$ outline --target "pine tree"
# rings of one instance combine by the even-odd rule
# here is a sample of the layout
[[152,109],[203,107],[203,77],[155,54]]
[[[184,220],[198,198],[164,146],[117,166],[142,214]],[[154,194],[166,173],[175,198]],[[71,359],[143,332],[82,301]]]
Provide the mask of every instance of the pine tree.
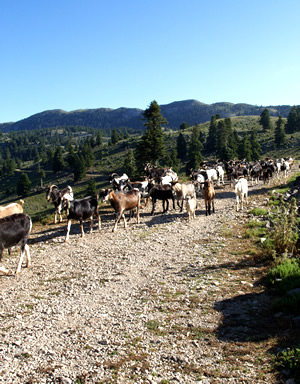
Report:
[[17,192],[18,196],[27,196],[30,194],[31,186],[31,182],[27,174],[23,173],[20,176],[19,183],[18,181],[17,188]]
[[52,165],[53,171],[56,173],[62,170],[65,166],[64,160],[63,157],[62,149],[59,145],[56,150],[54,154]]
[[232,133],[229,135],[228,140],[228,144],[227,148],[229,160],[231,160],[239,157],[238,154],[238,150],[240,143],[240,139],[238,134],[236,130],[234,129]]
[[188,123],[184,122],[180,125],[179,129],[182,131],[183,131],[188,128],[189,128],[190,125]]
[[281,116],[280,115],[275,124],[275,132],[274,141],[277,148],[278,148],[285,143],[286,139],[285,126],[285,124]]
[[95,196],[97,195],[97,191],[95,179],[94,178],[90,178],[88,182],[87,193],[88,196]]
[[260,117],[259,123],[263,128],[263,130],[270,130],[272,128],[270,116],[269,110],[266,108],[261,112]]
[[222,160],[224,160],[226,148],[226,129],[225,122],[224,120],[220,120],[218,123],[217,127],[216,136],[216,149],[218,157]]
[[98,132],[96,138],[96,145],[98,146],[102,146],[103,144],[103,138],[101,132]]
[[145,110],[143,114],[145,122],[144,124],[147,128],[145,133],[142,137],[140,142],[137,146],[136,153],[136,157],[138,161],[140,167],[145,163],[149,162],[155,164],[164,156],[165,152],[165,147],[164,134],[162,128],[163,125],[167,124],[167,120],[163,117],[160,111],[160,108],[156,101],[154,101],[150,104],[149,108]]
[[261,147],[257,139],[256,129],[252,129],[250,137],[251,155],[252,160],[255,161],[259,160],[262,152]]
[[292,133],[299,132],[300,130],[300,106],[293,106],[291,109],[287,119],[287,121],[285,129],[286,133],[290,134]]
[[73,167],[74,181],[74,182],[79,181],[85,177],[86,173],[86,169],[84,161],[77,153],[76,155],[74,155]]
[[208,134],[208,136],[206,142],[206,149],[210,152],[215,152],[217,147],[217,120],[216,115],[213,115],[211,118]]
[[244,133],[243,138],[241,144],[239,148],[239,155],[240,159],[244,159],[247,161],[251,161],[252,157],[252,153],[250,143],[249,138],[247,133]]
[[133,178],[138,175],[137,174],[136,160],[134,155],[134,151],[133,150],[129,150],[126,155],[124,161],[123,166],[124,172],[130,177],[128,178]]
[[180,131],[180,133],[177,139],[177,150],[178,156],[180,159],[184,159],[186,157],[187,151],[187,144],[184,136]]
[[95,158],[92,148],[91,149],[89,141],[86,141],[83,146],[80,152],[81,158],[83,159],[85,167],[88,168],[92,166],[94,162]]
[[120,137],[116,129],[113,129],[111,137],[111,142],[112,144],[116,144],[120,139]]
[[201,151],[203,148],[203,146],[199,139],[199,130],[197,126],[193,128],[192,133],[191,139],[189,145],[189,162],[187,166],[190,170],[190,168],[196,169],[200,167],[200,163],[203,159],[202,156]]

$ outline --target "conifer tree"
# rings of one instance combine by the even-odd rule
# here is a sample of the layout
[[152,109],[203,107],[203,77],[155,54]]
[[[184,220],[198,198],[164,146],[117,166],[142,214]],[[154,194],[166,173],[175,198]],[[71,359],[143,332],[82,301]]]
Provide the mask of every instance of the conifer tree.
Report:
[[213,115],[211,118],[210,123],[207,140],[206,141],[206,149],[210,152],[215,152],[217,147],[217,120],[216,115]]
[[277,148],[278,148],[285,143],[286,139],[285,126],[285,124],[281,116],[280,115],[275,124],[275,132],[274,141]]
[[299,132],[300,130],[300,106],[293,106],[291,109],[287,119],[287,121],[285,129],[286,133],[290,134],[292,133]]
[[90,178],[88,182],[87,193],[88,196],[96,196],[97,194],[96,183],[94,178]]
[[17,188],[17,192],[18,196],[27,196],[30,194],[31,186],[31,182],[27,174],[23,173],[20,176],[19,183],[18,181]]
[[189,162],[187,166],[189,168],[197,169],[200,165],[200,163],[203,159],[202,156],[201,151],[203,148],[203,146],[199,139],[199,130],[197,126],[195,126],[192,131],[192,134],[191,139],[189,145]]
[[252,154],[250,142],[249,137],[247,133],[244,133],[243,138],[241,144],[239,148],[239,155],[240,159],[244,159],[247,161],[251,161],[252,159]]
[[180,131],[180,133],[177,139],[177,150],[178,156],[180,159],[184,159],[186,157],[187,151],[187,144],[184,136]]
[[111,137],[111,142],[112,144],[116,144],[120,139],[119,133],[118,133],[116,129],[113,129]]
[[256,161],[260,159],[261,155],[262,152],[261,147],[257,139],[256,129],[252,129],[250,137],[251,155],[251,159],[254,161]]
[[146,127],[146,132],[142,137],[140,142],[137,146],[136,153],[136,158],[140,168],[144,163],[149,162],[155,164],[164,156],[165,152],[165,147],[164,134],[162,128],[162,126],[167,124],[167,120],[163,117],[160,111],[160,108],[155,99],[143,113],[144,120],[144,124]]
[[98,132],[96,138],[96,145],[98,146],[102,146],[103,144],[103,138],[101,132]]
[[54,154],[52,166],[53,167],[53,171],[56,173],[60,171],[64,168],[65,164],[64,162],[62,148],[59,146],[58,145]]
[[86,169],[84,161],[80,155],[76,154],[74,156],[73,166],[74,182],[79,181],[85,177],[86,173]]
[[132,149],[128,151],[125,157],[123,165],[124,172],[130,177],[128,178],[134,178],[137,174],[136,160],[134,155],[134,151]]
[[269,110],[266,108],[261,112],[260,117],[259,123],[263,128],[263,130],[270,130],[272,127],[270,116]]

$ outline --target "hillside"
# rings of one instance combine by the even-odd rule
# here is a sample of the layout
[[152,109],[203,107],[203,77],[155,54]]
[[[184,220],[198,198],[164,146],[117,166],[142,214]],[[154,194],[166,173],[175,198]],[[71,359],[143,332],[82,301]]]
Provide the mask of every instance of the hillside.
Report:
[[[69,112],[61,110],[52,110],[41,112],[24,119],[17,122],[0,124],[0,128],[3,132],[23,130],[32,130],[44,128],[71,126],[75,126],[95,128],[101,130],[110,130],[116,128],[124,128],[141,132],[144,128],[142,118],[142,110],[135,108],[120,108],[116,109],[102,108],[96,109],[77,110]],[[210,104],[205,104],[195,100],[183,100],[160,106],[162,114],[167,120],[169,129],[178,129],[181,124],[185,122],[191,125],[198,124],[209,121],[212,115],[219,114],[223,117],[229,117],[247,115],[259,115],[265,107],[240,103],[236,104],[225,102]],[[287,117],[290,110],[290,106],[268,106],[271,116],[278,116]]]
[[[104,145],[93,149],[95,160],[92,167],[89,168],[85,177],[80,182],[74,182],[74,176],[71,169],[67,166],[64,170],[57,173],[53,173],[52,163],[41,160],[40,167],[45,171],[45,177],[43,180],[44,187],[54,183],[60,187],[68,185],[72,185],[76,197],[80,198],[87,194],[88,181],[92,178],[96,181],[97,188],[107,187],[108,183],[107,179],[109,174],[113,172],[119,173],[124,172],[124,162],[129,149],[134,149],[139,139],[139,135],[130,135],[128,138],[120,140],[116,145],[107,145],[109,138],[104,138]],[[30,214],[35,221],[43,221],[48,222],[52,220],[53,207],[45,200],[45,191],[40,187],[39,164],[32,159],[29,161],[23,161],[12,175],[2,176],[1,180],[0,197],[0,204],[5,205],[11,202],[16,201],[20,198],[16,193],[16,187],[19,181],[21,173],[26,173],[32,183],[30,196],[25,198],[26,212]],[[232,127],[235,128],[241,137],[244,131],[250,132],[253,127],[257,130],[258,138],[263,151],[262,158],[267,157],[278,158],[291,156],[297,159],[300,159],[300,132],[293,134],[287,135],[287,141],[286,145],[279,149],[274,148],[274,131],[263,132],[259,124],[259,116],[237,116],[232,118]],[[167,150],[169,154],[175,149],[179,131],[167,130]],[[49,147],[56,145],[56,134],[52,135],[52,130],[46,133],[42,130],[36,132],[45,139]],[[67,148],[69,131],[62,129],[59,137],[61,147]],[[181,178],[186,178],[185,170],[188,161],[188,157],[182,161],[177,170]],[[26,154],[31,148],[39,149],[39,143],[30,138],[28,146],[23,149]],[[88,135],[82,136],[74,136],[75,143],[79,144],[87,139]],[[208,131],[209,123],[202,123],[200,128],[206,135]],[[192,131],[192,126],[184,131],[184,135],[188,141]],[[2,145],[9,143],[8,138],[9,134],[2,134]],[[212,159],[211,154],[202,151],[205,160]],[[274,126],[277,118],[273,117],[271,119]],[[67,151],[64,156],[67,157]],[[18,136],[22,136],[21,132]]]

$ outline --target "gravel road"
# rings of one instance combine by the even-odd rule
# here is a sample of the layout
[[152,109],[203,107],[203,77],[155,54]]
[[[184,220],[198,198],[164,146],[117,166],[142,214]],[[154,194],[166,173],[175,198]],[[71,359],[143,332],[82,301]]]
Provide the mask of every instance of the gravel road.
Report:
[[[94,228],[94,233],[81,238],[78,224],[72,225],[69,243],[65,243],[66,221],[61,225],[34,226],[30,241],[33,268],[23,268],[19,276],[0,276],[0,383],[22,384],[27,383],[162,383],[276,383],[268,351],[272,327],[261,321],[269,316],[265,311],[269,300],[259,282],[263,265],[256,263],[242,241],[240,226],[248,220],[247,212],[235,212],[233,190],[228,187],[216,189],[216,212],[209,217],[205,217],[204,202],[199,198],[196,219],[188,222],[186,213],[171,210],[161,215],[161,205],[157,205],[155,216],[150,216],[150,207],[141,212],[141,224],[137,225],[134,217],[130,222],[126,231],[120,223],[117,233],[112,233],[113,217],[111,209],[102,209],[102,229],[100,233]],[[250,207],[266,205],[265,186],[250,187]],[[15,251],[12,257],[5,256],[2,264],[15,271],[19,252]],[[89,224],[84,229],[89,232]]]

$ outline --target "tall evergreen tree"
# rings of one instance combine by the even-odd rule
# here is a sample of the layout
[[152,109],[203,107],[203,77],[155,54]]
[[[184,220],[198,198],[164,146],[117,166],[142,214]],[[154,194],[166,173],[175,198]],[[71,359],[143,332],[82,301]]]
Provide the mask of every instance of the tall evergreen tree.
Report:
[[263,130],[270,130],[272,127],[270,116],[269,110],[266,108],[261,112],[260,117],[259,123],[263,128]]
[[52,165],[53,171],[56,173],[60,171],[64,168],[65,165],[63,157],[62,148],[59,146],[58,146],[54,154]]
[[286,125],[285,129],[286,133],[291,134],[300,131],[300,106],[293,106],[290,111],[288,116]]
[[275,132],[274,141],[277,148],[278,148],[285,143],[286,139],[285,126],[285,124],[281,116],[280,115],[275,124]]
[[95,196],[97,195],[97,191],[95,179],[94,178],[90,178],[88,182],[87,193],[88,196]]
[[132,149],[128,151],[125,157],[123,165],[124,172],[130,177],[128,178],[133,178],[138,175],[137,174],[136,160],[134,155],[134,151]]
[[189,161],[187,166],[189,170],[191,168],[195,169],[199,168],[200,164],[200,163],[203,159],[202,156],[201,151],[203,148],[203,146],[199,138],[199,130],[197,126],[195,126],[192,131],[192,134],[191,139],[189,145]]
[[211,118],[210,123],[207,140],[206,141],[206,149],[210,152],[215,152],[217,147],[217,120],[216,115],[213,115]]
[[79,181],[85,177],[86,173],[86,169],[84,160],[80,155],[76,154],[74,156],[73,166],[74,182]]
[[187,144],[184,136],[180,131],[180,133],[177,139],[177,150],[178,156],[180,159],[184,159],[186,157],[187,151]]
[[81,158],[83,159],[85,167],[88,168],[92,166],[94,162],[95,158],[92,148],[91,149],[89,141],[86,141],[83,146],[80,152]]
[[224,120],[220,120],[217,125],[216,138],[216,149],[218,157],[222,160],[224,160],[227,144],[226,137],[226,129],[225,122]]
[[136,153],[136,158],[140,168],[144,163],[149,162],[155,164],[164,156],[165,152],[165,147],[164,134],[162,128],[162,126],[167,124],[167,120],[163,117],[160,111],[160,108],[155,99],[143,113],[144,120],[144,124],[147,128],[145,133],[142,137],[140,142],[137,146]]
[[96,139],[96,145],[98,146],[102,146],[103,144],[103,138],[101,133],[100,130],[97,134]]
[[119,133],[118,133],[116,129],[113,129],[111,137],[111,142],[112,144],[116,144],[120,139]]
[[239,148],[239,155],[240,159],[244,159],[247,161],[251,161],[252,159],[252,154],[250,142],[249,137],[247,133],[244,133],[243,138],[241,144]]
[[18,181],[17,188],[17,192],[18,196],[27,196],[30,194],[31,186],[31,182],[27,174],[23,173],[20,176],[19,183]]
[[255,161],[259,160],[261,156],[262,150],[257,138],[257,134],[255,129],[252,129],[250,137],[251,154],[251,158],[254,162]]

